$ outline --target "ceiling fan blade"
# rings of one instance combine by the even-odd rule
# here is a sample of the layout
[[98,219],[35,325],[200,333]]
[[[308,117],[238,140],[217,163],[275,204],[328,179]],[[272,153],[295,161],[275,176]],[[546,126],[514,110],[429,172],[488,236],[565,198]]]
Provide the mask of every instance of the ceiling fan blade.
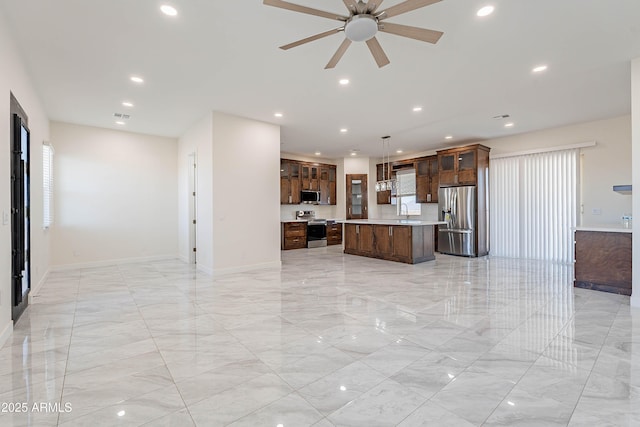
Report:
[[380,20],[389,18],[401,14],[436,3],[443,0],[407,0],[383,11],[378,15]]
[[385,22],[379,24],[379,31],[397,35],[435,44],[440,39],[443,34],[443,32],[398,24],[388,23],[390,22]]
[[389,64],[390,62],[388,58],[376,38],[374,37],[366,41],[366,43],[374,58],[379,68]]
[[343,0],[344,3],[350,13],[356,13],[357,11],[357,1],[355,0]]
[[342,31],[342,27],[334,29],[328,31],[311,36],[297,41],[286,45],[280,46],[280,49],[287,50],[298,46],[307,43],[329,36],[337,33]]
[[351,44],[352,43],[350,39],[345,38],[334,55],[332,57],[329,62],[326,66],[325,69],[331,69],[335,67]]
[[338,20],[342,21],[346,21],[349,17],[343,15],[331,13],[308,7],[287,2],[280,0],[263,0],[263,4],[293,11],[323,17],[330,19]]
[[367,13],[372,13],[376,11],[382,2],[384,0],[369,0],[367,3]]

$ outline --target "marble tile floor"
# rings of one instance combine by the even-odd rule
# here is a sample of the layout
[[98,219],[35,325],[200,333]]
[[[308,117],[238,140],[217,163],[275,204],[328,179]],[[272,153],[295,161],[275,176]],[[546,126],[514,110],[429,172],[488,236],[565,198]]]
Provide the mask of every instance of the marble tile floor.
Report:
[[573,288],[571,266],[486,257],[474,259],[438,255],[435,261],[414,266],[341,254],[339,247],[282,252],[282,268],[210,277],[177,260],[53,272],[14,329],[14,333],[0,351],[0,426],[266,426],[270,427],[333,426],[640,426],[640,310],[629,308],[629,297]]

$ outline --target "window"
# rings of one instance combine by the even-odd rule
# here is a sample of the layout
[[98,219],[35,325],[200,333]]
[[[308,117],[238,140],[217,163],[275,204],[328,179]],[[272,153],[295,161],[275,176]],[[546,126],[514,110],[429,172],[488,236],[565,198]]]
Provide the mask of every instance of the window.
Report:
[[416,200],[416,173],[415,169],[404,169],[406,170],[401,170],[396,173],[397,183],[397,215],[421,215],[421,205]]
[[52,146],[45,142],[43,145],[43,226],[45,229],[50,227],[53,222],[53,161],[54,151]]

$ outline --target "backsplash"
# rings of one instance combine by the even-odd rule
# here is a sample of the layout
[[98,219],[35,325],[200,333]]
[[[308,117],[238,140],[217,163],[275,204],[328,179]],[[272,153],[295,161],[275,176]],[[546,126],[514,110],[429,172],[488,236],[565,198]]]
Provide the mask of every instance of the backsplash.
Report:
[[[412,219],[416,219],[428,221],[438,221],[438,205],[434,203],[429,203],[427,204],[421,204],[421,215],[412,215],[408,218]],[[397,219],[399,218],[404,219],[407,217],[404,215],[397,215],[397,209],[395,205],[378,205],[379,219]]]
[[280,220],[289,220],[297,218],[295,214],[298,210],[315,211],[316,214],[316,218],[331,219],[343,219],[346,217],[343,211],[341,215],[338,213],[337,206],[333,205],[323,205],[302,204],[298,205],[281,205]]

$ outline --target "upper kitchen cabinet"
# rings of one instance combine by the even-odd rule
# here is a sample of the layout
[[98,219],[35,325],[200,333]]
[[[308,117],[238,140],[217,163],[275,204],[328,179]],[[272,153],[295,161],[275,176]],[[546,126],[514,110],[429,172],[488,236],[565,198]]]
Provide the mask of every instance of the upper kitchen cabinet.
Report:
[[319,180],[320,202],[322,204],[336,205],[336,191],[337,173],[336,166],[332,165],[320,165],[319,170]]
[[346,174],[346,219],[368,219],[367,174]]
[[301,194],[300,179],[301,165],[297,162],[284,159],[281,159],[280,180],[281,204],[301,204]]
[[336,194],[337,170],[336,165],[303,162],[281,158],[281,204],[298,204],[302,203],[300,191],[303,190],[320,191],[320,204],[325,204],[336,205]]
[[308,190],[319,191],[319,178],[318,180],[319,172],[319,166],[311,164],[306,164],[302,163],[302,190]]
[[482,175],[488,173],[489,157],[490,148],[479,144],[438,151],[437,156],[439,186],[477,185],[479,179],[486,178]]
[[438,169],[438,159],[436,155],[415,159],[416,179],[416,201],[419,203],[438,203],[439,174]]

